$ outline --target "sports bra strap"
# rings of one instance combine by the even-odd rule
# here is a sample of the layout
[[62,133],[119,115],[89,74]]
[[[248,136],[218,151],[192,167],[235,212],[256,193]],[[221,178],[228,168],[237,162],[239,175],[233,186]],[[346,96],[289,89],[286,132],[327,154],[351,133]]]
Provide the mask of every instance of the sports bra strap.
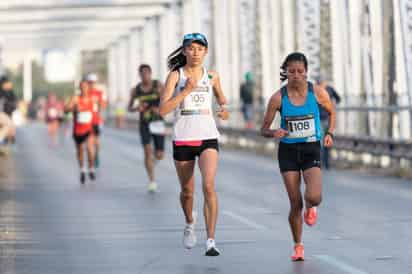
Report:
[[313,94],[314,90],[313,85],[312,83],[308,81],[307,84],[308,82],[308,92],[312,92]]
[[282,99],[287,96],[287,86],[283,86],[281,89],[281,93]]

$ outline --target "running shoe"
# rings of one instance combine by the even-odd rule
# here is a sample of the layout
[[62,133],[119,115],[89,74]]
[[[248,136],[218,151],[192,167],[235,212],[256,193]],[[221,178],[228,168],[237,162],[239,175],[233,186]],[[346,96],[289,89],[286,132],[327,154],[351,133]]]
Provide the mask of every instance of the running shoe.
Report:
[[315,207],[310,207],[312,208],[307,208],[304,214],[304,220],[307,225],[312,226],[316,224],[317,218],[317,208]]
[[156,192],[157,188],[157,184],[155,182],[151,182],[147,185],[149,186],[147,187],[149,192],[153,193]]
[[197,240],[195,232],[195,227],[197,216],[196,212],[192,212],[193,220],[192,224],[187,224],[184,230],[183,244],[186,249],[190,249],[196,246]]
[[214,240],[215,239],[208,239],[206,242],[206,249],[205,256],[219,256],[220,254],[220,252],[218,248],[217,250],[216,244]]
[[294,248],[294,253],[291,257],[292,261],[304,261],[304,246],[301,244],[296,244]]
[[94,171],[89,171],[89,176],[90,180],[94,180],[93,181],[96,179],[96,175]]
[[80,180],[81,184],[84,184],[86,179],[86,175],[85,172],[81,172],[80,175]]

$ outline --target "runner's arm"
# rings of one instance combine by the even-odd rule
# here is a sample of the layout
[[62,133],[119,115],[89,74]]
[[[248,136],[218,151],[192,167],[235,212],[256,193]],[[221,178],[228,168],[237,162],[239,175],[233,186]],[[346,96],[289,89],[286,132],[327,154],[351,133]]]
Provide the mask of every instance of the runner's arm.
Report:
[[[157,82],[156,86],[157,84],[157,89],[159,93],[160,96],[162,94],[164,90],[164,85],[159,81],[155,81]],[[159,114],[160,106],[152,106],[151,109],[154,113]]]
[[281,138],[287,135],[288,133],[287,131],[281,128],[274,130],[270,129],[276,115],[277,111],[279,111],[281,107],[281,95],[280,91],[278,91],[274,94],[273,94],[269,101],[264,117],[263,123],[261,129],[261,135],[267,138],[271,138],[275,137],[277,138]]
[[100,110],[104,110],[106,109],[108,104],[107,103],[107,94],[103,91],[101,92],[100,105]]
[[211,71],[209,71],[209,75],[213,76],[212,77],[212,83],[214,94],[217,100],[218,104],[222,106],[223,105],[227,104],[227,100],[224,94],[222,89],[219,74],[218,76],[217,72]]
[[130,97],[128,105],[128,111],[130,112],[134,112],[138,111],[138,107],[136,107],[134,106],[135,94],[136,89],[134,88],[132,88],[130,93]]
[[230,115],[228,110],[225,107],[226,103],[227,105],[227,100],[223,92],[221,85],[219,76],[216,72],[212,71],[209,71],[209,75],[211,75],[212,79],[212,85],[215,97],[216,97],[217,101],[217,102],[220,106],[220,108],[217,113],[218,117],[222,119],[223,120],[228,120]]
[[329,114],[328,132],[332,134],[334,133],[336,122],[336,113],[334,105],[332,102],[328,93],[325,89],[319,86],[314,87],[316,99],[317,101]]
[[77,97],[75,96],[73,97],[72,97],[67,101],[65,102],[64,107],[64,112],[66,113],[74,111],[77,100],[76,99]]
[[188,78],[186,85],[180,93],[173,97],[174,91],[177,84],[179,80],[179,71],[173,71],[169,73],[169,74],[166,80],[165,88],[163,90],[161,94],[161,100],[160,105],[159,114],[163,117],[177,108],[177,107],[192,90],[195,86],[196,82],[195,84],[192,79],[188,85],[189,80]]

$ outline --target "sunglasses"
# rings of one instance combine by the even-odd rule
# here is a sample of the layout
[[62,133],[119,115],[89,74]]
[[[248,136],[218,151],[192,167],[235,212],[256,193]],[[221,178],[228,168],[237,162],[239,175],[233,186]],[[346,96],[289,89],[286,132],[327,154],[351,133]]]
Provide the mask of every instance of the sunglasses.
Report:
[[205,45],[206,47],[208,44],[206,37],[203,34],[199,33],[191,33],[189,34],[184,35],[183,39],[183,43],[184,45],[189,43],[190,42],[195,41],[199,41]]

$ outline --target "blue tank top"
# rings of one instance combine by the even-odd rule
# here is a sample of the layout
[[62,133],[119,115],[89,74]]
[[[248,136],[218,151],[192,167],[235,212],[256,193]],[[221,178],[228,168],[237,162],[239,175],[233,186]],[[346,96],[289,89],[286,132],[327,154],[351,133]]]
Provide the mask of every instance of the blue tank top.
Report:
[[281,90],[282,99],[281,108],[281,127],[289,132],[288,136],[281,138],[280,142],[287,143],[295,143],[316,142],[321,140],[322,136],[319,107],[315,96],[312,83],[308,82],[308,91],[306,101],[303,105],[296,106],[291,103],[289,99],[286,85]]

